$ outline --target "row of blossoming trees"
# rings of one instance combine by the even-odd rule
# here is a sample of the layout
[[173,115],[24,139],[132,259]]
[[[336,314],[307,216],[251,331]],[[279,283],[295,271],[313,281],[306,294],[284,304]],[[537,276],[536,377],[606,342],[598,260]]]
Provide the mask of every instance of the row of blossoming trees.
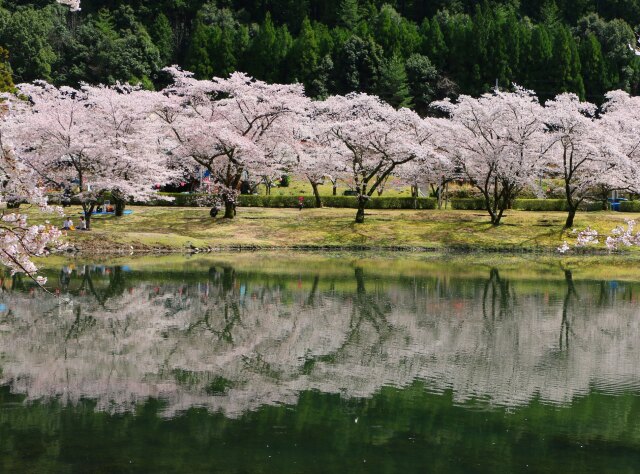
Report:
[[[306,97],[301,85],[267,84],[237,72],[226,79],[196,80],[190,74],[175,67],[167,69],[175,81],[163,91],[149,92],[128,85],[67,87],[58,88],[43,82],[19,85],[17,95],[7,97],[2,125],[3,197],[29,199],[45,207],[44,190],[72,190],[81,201],[89,227],[93,210],[107,192],[117,200],[152,200],[157,185],[201,176],[204,170],[210,174],[216,196],[224,202],[226,218],[234,218],[237,191],[246,176],[268,180],[287,171],[310,181],[320,205],[318,186],[325,180],[344,180],[358,190],[356,222],[363,223],[368,199],[394,175],[394,183],[404,186],[440,185],[455,176],[463,176],[482,194],[493,225],[498,225],[511,202],[524,188],[536,189],[545,177],[563,182],[569,213],[566,224],[569,228],[580,203],[596,194],[616,189],[638,192],[640,155],[640,99],[619,91],[610,93],[606,104],[600,110],[568,93],[542,105],[533,93],[516,87],[513,92],[496,92],[477,98],[462,96],[456,101],[433,104],[443,118],[422,118],[408,109],[395,110],[376,97],[357,93],[314,102]],[[48,227],[28,228],[23,217],[5,216],[3,262],[21,271],[30,271],[18,257],[41,249],[56,233]]]

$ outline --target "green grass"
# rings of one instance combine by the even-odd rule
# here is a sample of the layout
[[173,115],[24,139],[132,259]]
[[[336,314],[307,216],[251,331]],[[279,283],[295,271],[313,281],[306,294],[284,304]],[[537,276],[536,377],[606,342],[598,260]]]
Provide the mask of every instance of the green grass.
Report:
[[[553,251],[565,240],[571,242],[575,239],[562,229],[566,213],[547,212],[508,211],[501,226],[493,227],[489,224],[487,215],[481,211],[421,210],[369,210],[364,224],[354,224],[355,210],[330,208],[297,210],[289,209],[241,208],[234,220],[211,219],[206,208],[131,207],[133,214],[119,218],[101,217],[93,220],[93,230],[89,232],[70,231],[65,238],[82,249],[94,253],[135,250],[184,250],[187,246],[225,248],[330,248],[423,249],[446,250]],[[627,218],[639,218],[640,214],[603,212],[577,214],[575,227],[581,229],[589,225],[605,235]],[[60,226],[62,218],[42,215],[30,209],[34,222],[48,218]],[[76,207],[66,211],[77,219],[80,209]]]
[[[271,195],[276,196],[312,196],[313,192],[312,188],[308,180],[304,180],[292,178],[289,187],[283,187],[275,186],[271,188]],[[410,187],[398,184],[397,180],[390,179],[386,186],[382,195],[388,197],[402,196],[411,197]],[[333,185],[328,181],[324,184],[319,186],[319,192],[321,196],[331,196],[333,193]],[[337,188],[337,195],[340,196],[346,191],[351,189],[340,183]],[[266,187],[260,184],[257,189],[259,195],[266,195]]]

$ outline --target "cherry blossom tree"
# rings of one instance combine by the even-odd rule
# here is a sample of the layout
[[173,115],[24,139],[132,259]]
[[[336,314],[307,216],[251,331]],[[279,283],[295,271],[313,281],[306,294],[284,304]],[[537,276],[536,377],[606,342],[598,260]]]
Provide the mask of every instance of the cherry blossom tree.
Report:
[[166,164],[166,157],[158,148],[156,140],[149,136],[150,118],[148,93],[129,86],[118,85],[113,87],[95,86],[84,86],[80,89],[65,87],[57,88],[43,81],[32,84],[20,84],[18,89],[32,104],[28,111],[12,124],[12,135],[19,157],[33,170],[46,187],[71,192],[81,201],[88,230],[91,224],[91,217],[98,203],[110,192],[118,200],[132,199],[144,201],[154,197],[153,186],[157,183],[164,183],[170,179],[171,173]]
[[517,87],[514,92],[497,92],[484,95],[478,98],[463,95],[455,103],[448,100],[436,103],[435,106],[448,113],[453,124],[446,138],[448,153],[450,157],[460,168],[471,182],[482,194],[493,225],[499,225],[505,210],[509,207],[512,201],[525,186],[536,186],[535,180],[540,177],[541,171],[540,155],[544,152],[542,147],[543,137],[542,108],[533,92]]
[[615,181],[611,189],[623,189],[636,193],[640,192],[640,97],[631,97],[628,93],[621,91],[611,91],[606,96],[607,100],[602,108],[603,114],[599,120],[601,128],[601,135],[603,142],[607,144],[608,151],[618,163],[615,175]]
[[[24,273],[42,285],[46,282],[45,278],[37,275],[37,268],[31,258],[47,255],[52,248],[59,245],[58,240],[61,234],[59,230],[48,223],[41,225],[28,225],[26,214],[3,212],[0,218],[0,263],[10,269],[12,273]],[[0,204],[7,204],[24,201],[35,205],[45,212],[52,212],[56,210],[48,206],[46,197],[42,189],[35,185],[37,180],[33,172],[18,159],[13,149],[12,143],[6,137],[7,122],[25,109],[24,104],[12,97],[5,97],[2,106],[0,128]]]
[[444,151],[439,148],[440,137],[445,136],[451,123],[446,119],[426,118],[421,121],[414,121],[410,131],[415,136],[416,159],[399,167],[396,173],[402,182],[411,186],[412,195],[413,199],[418,199],[420,187],[429,188],[436,197],[438,202],[438,208],[442,207],[443,190],[447,183],[453,180],[456,176],[454,163]]
[[598,186],[615,187],[620,186],[619,172],[623,163],[616,159],[617,153],[607,147],[607,137],[603,136],[600,122],[594,119],[596,106],[586,102],[581,102],[575,94],[562,94],[545,104],[544,121],[546,125],[549,151],[545,156],[548,176],[559,176],[562,180],[568,208],[568,214],[564,228],[572,228],[577,209],[584,200],[593,197],[594,191]]
[[334,155],[339,167],[347,170],[358,193],[358,209],[356,215],[356,223],[364,223],[366,203],[398,166],[413,161],[423,148],[416,141],[415,128],[420,118],[414,113],[406,109],[397,111],[376,97],[361,93],[353,93],[346,96],[333,96],[321,102],[316,103],[317,111],[315,117],[316,126],[334,150]]
[[268,171],[281,167],[283,149],[294,145],[293,129],[297,114],[304,112],[308,100],[304,95],[302,85],[272,85],[253,79],[243,73],[234,73],[228,79],[196,80],[191,73],[173,67],[167,69],[174,77],[174,84],[163,92],[164,98],[157,106],[156,113],[163,123],[171,152],[185,169],[195,172],[202,167],[209,172],[225,204],[225,218],[234,218],[236,197],[242,181],[249,175],[262,176],[272,174]]
[[304,121],[301,121],[296,129],[296,135],[298,139],[297,154],[298,159],[294,169],[295,175],[310,182],[314,196],[316,208],[322,207],[322,200],[318,187],[328,181],[332,183],[334,190],[333,195],[337,194],[335,190],[338,178],[346,176],[348,171],[343,161],[339,159],[339,150],[332,146],[332,142],[325,132],[316,126],[318,118],[316,117],[317,107],[313,107]]

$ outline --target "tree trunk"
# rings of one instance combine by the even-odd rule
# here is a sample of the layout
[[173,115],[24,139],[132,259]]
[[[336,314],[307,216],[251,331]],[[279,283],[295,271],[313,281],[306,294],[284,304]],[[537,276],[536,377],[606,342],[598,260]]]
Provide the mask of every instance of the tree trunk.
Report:
[[574,220],[577,210],[577,205],[572,205],[569,201],[568,203],[568,215],[565,224],[564,228],[567,229],[572,228],[574,224]]
[[224,218],[232,219],[234,218],[236,213],[235,210],[235,202],[233,201],[227,201],[226,199],[224,203],[225,207],[225,213]]
[[317,208],[321,208],[323,206],[322,203],[321,197],[319,193],[318,184],[314,182],[310,181],[313,191],[315,198],[315,204]]
[[337,183],[334,183],[332,189],[332,195],[335,196],[337,195]]
[[358,223],[364,223],[365,215],[365,209],[367,202],[368,201],[367,196],[359,196],[358,199],[358,208],[357,210],[355,222]]
[[95,208],[95,203],[93,203],[89,205],[87,204],[82,204],[85,220],[86,229],[88,232],[91,228],[91,220],[93,212]]
[[115,216],[119,217],[123,216],[126,205],[126,201],[123,199],[118,198],[114,198],[114,202]]

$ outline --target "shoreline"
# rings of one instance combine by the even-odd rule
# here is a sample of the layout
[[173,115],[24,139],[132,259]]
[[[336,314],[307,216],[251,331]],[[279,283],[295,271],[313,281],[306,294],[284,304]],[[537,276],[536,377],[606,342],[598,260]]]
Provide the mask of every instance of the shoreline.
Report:
[[[339,251],[360,252],[449,253],[456,254],[483,253],[563,256],[556,251],[565,240],[572,246],[577,237],[563,228],[566,212],[509,211],[500,226],[491,226],[486,215],[477,211],[443,210],[369,210],[364,224],[354,224],[355,214],[352,209],[327,208],[298,210],[275,208],[240,208],[235,219],[210,219],[207,208],[183,208],[131,206],[132,214],[121,217],[104,217],[93,219],[91,231],[67,231],[61,240],[71,248],[63,254],[98,255],[156,254],[276,251],[325,252]],[[606,212],[578,213],[575,228],[581,230],[588,226],[605,236],[628,219],[640,219],[640,214]],[[609,255],[602,241],[599,245],[572,251],[564,256]],[[30,222],[43,223],[49,219],[58,224],[57,217],[30,211]],[[640,254],[639,247],[615,252],[619,256]],[[66,208],[67,215],[75,215],[79,209]]]

